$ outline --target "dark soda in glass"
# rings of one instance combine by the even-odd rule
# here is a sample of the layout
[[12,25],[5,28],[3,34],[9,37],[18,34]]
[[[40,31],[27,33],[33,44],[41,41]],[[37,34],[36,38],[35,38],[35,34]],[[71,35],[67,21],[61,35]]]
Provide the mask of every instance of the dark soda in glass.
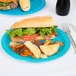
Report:
[[56,9],[56,13],[59,15],[63,16],[68,15],[68,14],[70,10],[70,0],[57,0]]

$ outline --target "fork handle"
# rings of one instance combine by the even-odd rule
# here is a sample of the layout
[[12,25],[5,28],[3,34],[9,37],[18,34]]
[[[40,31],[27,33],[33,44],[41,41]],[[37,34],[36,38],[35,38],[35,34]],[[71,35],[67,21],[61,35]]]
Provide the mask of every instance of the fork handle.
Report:
[[75,52],[76,54],[76,44],[73,39],[71,35],[72,34],[68,34],[70,38],[72,44]]

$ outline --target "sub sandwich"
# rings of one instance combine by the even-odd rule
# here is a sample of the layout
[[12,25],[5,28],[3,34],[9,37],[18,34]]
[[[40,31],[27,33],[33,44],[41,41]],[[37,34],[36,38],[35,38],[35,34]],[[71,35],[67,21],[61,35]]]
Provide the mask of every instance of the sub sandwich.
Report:
[[10,37],[12,41],[19,42],[32,41],[37,40],[35,41],[39,40],[54,39],[55,37],[56,35],[57,37],[57,31],[56,30],[57,26],[55,26],[55,23],[52,17],[50,16],[45,16],[43,17],[36,17],[25,19],[21,21],[17,22],[16,23],[12,25],[12,28],[11,26],[12,31],[8,30],[7,31],[7,32]]
[[30,0],[19,0],[19,4],[20,4],[22,10],[25,11],[29,11],[31,6],[30,5]]
[[14,9],[18,7],[18,3],[17,0],[0,0],[0,10],[7,10]]

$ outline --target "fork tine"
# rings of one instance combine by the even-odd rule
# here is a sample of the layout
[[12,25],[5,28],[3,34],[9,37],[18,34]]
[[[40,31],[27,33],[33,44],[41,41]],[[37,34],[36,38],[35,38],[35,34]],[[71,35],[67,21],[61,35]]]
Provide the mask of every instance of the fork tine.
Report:
[[76,54],[76,44],[73,39],[71,35],[71,32],[69,26],[71,24],[64,24],[63,26],[62,24],[63,30],[64,32],[69,35],[71,42],[75,51]]
[[63,31],[67,33],[69,32],[70,34],[69,24],[63,24],[62,27],[63,27]]

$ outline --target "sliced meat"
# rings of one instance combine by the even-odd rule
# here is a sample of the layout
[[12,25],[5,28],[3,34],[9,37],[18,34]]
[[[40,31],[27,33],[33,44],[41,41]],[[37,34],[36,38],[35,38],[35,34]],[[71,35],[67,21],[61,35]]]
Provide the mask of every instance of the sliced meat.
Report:
[[34,44],[39,47],[40,45],[44,45],[44,43],[39,41],[35,41]]
[[45,37],[37,36],[35,38],[33,34],[33,36],[29,36],[23,35],[23,39],[19,38],[21,37],[15,36],[14,39],[15,39],[19,42],[32,41],[33,41],[36,40],[34,41],[45,40],[54,39],[55,37],[55,35],[46,35]]
[[45,36],[46,41],[47,40],[56,38],[55,37],[55,35],[49,35]]
[[37,36],[34,35],[30,36],[23,35],[23,39],[19,38],[21,37],[15,36],[14,38],[19,42],[31,41],[35,40]]
[[45,40],[45,37],[43,37],[39,36],[35,38],[36,41],[41,40]]
[[13,3],[9,3],[11,4],[9,5],[11,9],[14,9],[18,7],[18,3],[16,2],[11,2]]
[[17,36],[13,37],[19,42],[24,42],[27,41],[20,38]]

